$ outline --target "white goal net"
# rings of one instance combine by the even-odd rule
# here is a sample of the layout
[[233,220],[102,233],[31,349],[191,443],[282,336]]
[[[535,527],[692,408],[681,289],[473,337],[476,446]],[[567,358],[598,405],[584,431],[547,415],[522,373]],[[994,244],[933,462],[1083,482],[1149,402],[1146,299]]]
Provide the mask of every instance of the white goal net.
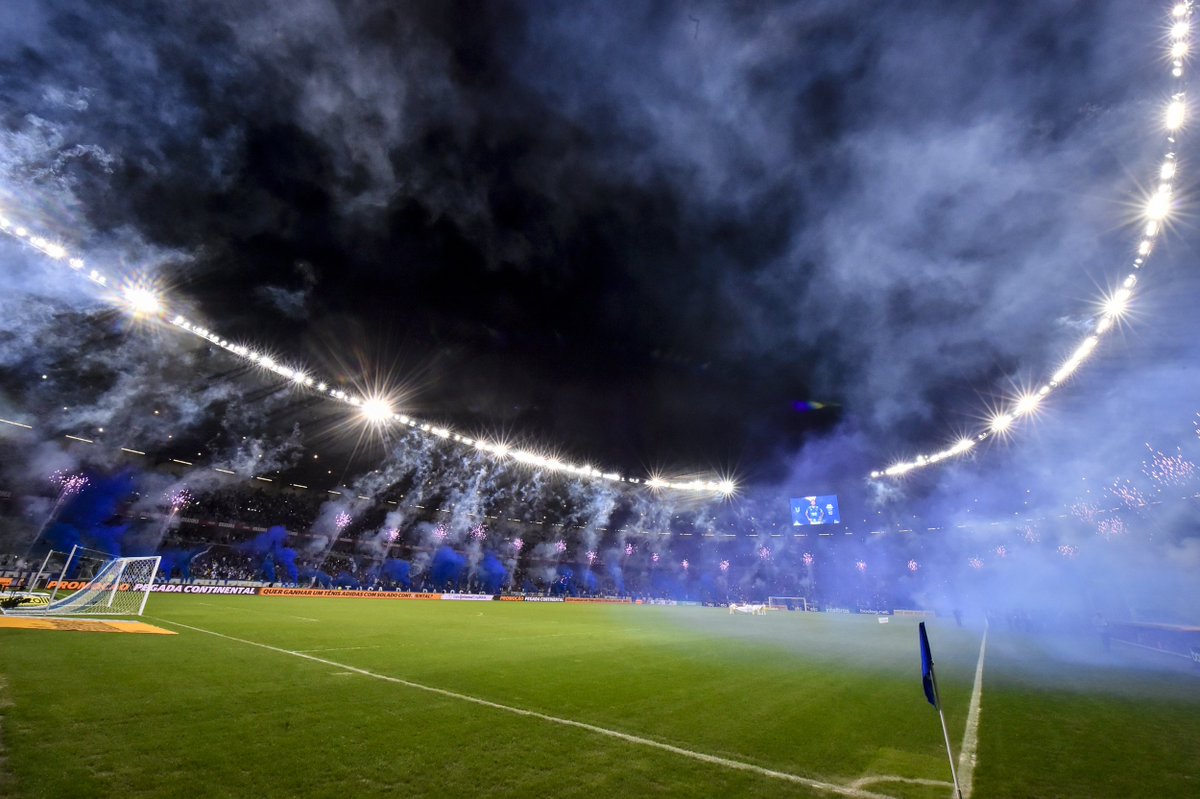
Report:
[[[17,603],[12,607],[0,607],[0,612],[10,615],[107,615],[118,616],[141,615],[155,578],[161,558],[157,556],[117,558],[109,561],[96,574],[80,584],[73,592],[62,595],[51,601],[35,604],[27,602]],[[69,583],[61,587],[68,590],[75,585]]]
[[807,611],[808,608],[806,598],[801,596],[770,596],[767,603],[768,607],[777,610],[790,610]]

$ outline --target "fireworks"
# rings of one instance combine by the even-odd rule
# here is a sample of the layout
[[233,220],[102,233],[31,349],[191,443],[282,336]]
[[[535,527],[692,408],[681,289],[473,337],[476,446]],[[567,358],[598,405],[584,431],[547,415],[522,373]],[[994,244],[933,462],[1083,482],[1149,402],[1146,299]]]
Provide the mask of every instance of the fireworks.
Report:
[[1007,557],[1007,547],[1003,545],[999,545],[995,547],[994,552],[997,557],[1002,559]]
[[352,517],[346,512],[342,511],[337,514],[334,520],[336,529],[340,532],[346,528],[352,521]]
[[597,553],[593,550],[586,551],[586,557],[589,565],[592,565],[595,561],[597,557]]
[[660,555],[657,553],[653,553],[651,557],[652,563],[656,564],[659,563],[660,559]]
[[1114,516],[1113,518],[1100,520],[1097,525],[1097,531],[1099,535],[1106,539],[1120,536],[1126,533],[1126,527],[1122,519]]
[[566,552],[567,546],[564,540],[560,540],[554,543],[554,548],[557,553],[561,553]]
[[1040,536],[1036,527],[1027,524],[1022,530],[1022,536],[1027,543],[1038,543],[1040,540]]
[[1076,557],[1079,551],[1078,548],[1072,545],[1061,545],[1057,547],[1058,553],[1065,558],[1072,559]]
[[1069,509],[1072,515],[1088,524],[1093,522],[1099,510],[1096,506],[1084,500],[1080,499],[1071,505]]
[[719,564],[719,568],[722,573],[727,573],[731,563],[727,560],[722,560]]
[[972,569],[976,570],[980,570],[983,568],[984,564],[983,560],[978,557],[969,557],[968,560],[968,564]]
[[167,495],[168,502],[171,514],[177,514],[187,507],[192,502],[194,498],[186,487]]
[[808,552],[804,552],[802,558],[803,564],[807,567],[811,567],[814,562],[814,558],[812,554]]
[[388,528],[385,534],[385,538],[388,544],[391,544],[395,542],[399,536],[399,532],[400,532],[398,528]]
[[858,572],[865,574],[867,567],[867,563],[862,560],[857,560],[855,563],[855,567]]
[[624,548],[624,552],[626,556],[630,556],[634,554],[635,548],[631,543],[627,543]]
[[770,548],[766,546],[761,546],[758,550],[758,555],[760,560],[767,561],[771,559],[772,553]]
[[1144,507],[1148,504],[1142,492],[1127,480],[1118,480],[1113,481],[1112,485],[1106,488],[1106,492],[1121,501],[1127,508],[1136,509]]
[[1147,443],[1146,448],[1152,453],[1151,461],[1143,461],[1143,472],[1155,482],[1164,486],[1180,486],[1188,484],[1194,479],[1196,471],[1196,465],[1183,457],[1181,449],[1177,448],[1176,455],[1168,455],[1161,451],[1156,451]]
[[914,559],[910,559],[907,563],[907,569],[912,573],[916,573],[920,568],[920,564]]
[[472,528],[469,534],[471,539],[477,541],[482,541],[486,539],[488,534],[486,526],[479,524]]
[[438,540],[440,542],[444,542],[448,534],[447,528],[442,524],[438,524],[435,528],[434,535]]
[[513,548],[517,553],[521,552],[524,546],[524,542],[522,538],[518,537],[513,539],[511,543]]
[[690,568],[689,560],[683,559],[680,564],[682,568],[686,571]]
[[50,477],[51,482],[55,484],[59,487],[60,495],[65,497],[76,495],[91,482],[85,474],[69,474],[63,471],[56,471]]

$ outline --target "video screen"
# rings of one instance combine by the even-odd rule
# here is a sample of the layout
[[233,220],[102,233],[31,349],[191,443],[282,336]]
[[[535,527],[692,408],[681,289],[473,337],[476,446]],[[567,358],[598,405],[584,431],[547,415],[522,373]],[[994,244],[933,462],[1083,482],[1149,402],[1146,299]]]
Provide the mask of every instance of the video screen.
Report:
[[790,499],[793,527],[814,525],[840,524],[840,514],[837,495],[819,495]]

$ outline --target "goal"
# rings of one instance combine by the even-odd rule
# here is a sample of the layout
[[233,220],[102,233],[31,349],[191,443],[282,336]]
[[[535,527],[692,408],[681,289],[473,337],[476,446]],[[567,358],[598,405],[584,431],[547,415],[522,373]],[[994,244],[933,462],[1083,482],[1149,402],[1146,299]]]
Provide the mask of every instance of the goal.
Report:
[[[144,557],[126,557],[112,559],[74,592],[40,605],[22,604],[15,607],[0,609],[6,615],[105,615],[120,616],[141,615],[143,611],[161,560],[159,556]],[[69,588],[73,585],[68,583],[64,588]]]
[[777,610],[794,610],[807,611],[808,609],[806,598],[801,596],[770,596],[767,603],[769,608]]

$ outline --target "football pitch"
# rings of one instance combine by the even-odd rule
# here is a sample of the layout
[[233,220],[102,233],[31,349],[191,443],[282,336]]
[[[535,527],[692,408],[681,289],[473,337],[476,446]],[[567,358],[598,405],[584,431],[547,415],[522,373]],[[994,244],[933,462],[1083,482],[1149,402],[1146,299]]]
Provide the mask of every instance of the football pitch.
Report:
[[[647,606],[154,595],[143,618],[178,635],[123,635],[0,629],[0,795],[17,799],[55,796],[186,797],[210,796],[447,797],[837,796],[947,797],[953,794],[941,726],[922,694],[915,619],[777,612],[764,617],[730,615],[718,608]],[[1200,761],[1200,680],[1187,661],[1082,639],[1073,643],[1095,655],[1089,666],[1054,655],[1043,640],[996,630],[960,629],[940,618],[928,622],[949,732],[965,791],[976,797],[1135,797],[1196,795]]]

